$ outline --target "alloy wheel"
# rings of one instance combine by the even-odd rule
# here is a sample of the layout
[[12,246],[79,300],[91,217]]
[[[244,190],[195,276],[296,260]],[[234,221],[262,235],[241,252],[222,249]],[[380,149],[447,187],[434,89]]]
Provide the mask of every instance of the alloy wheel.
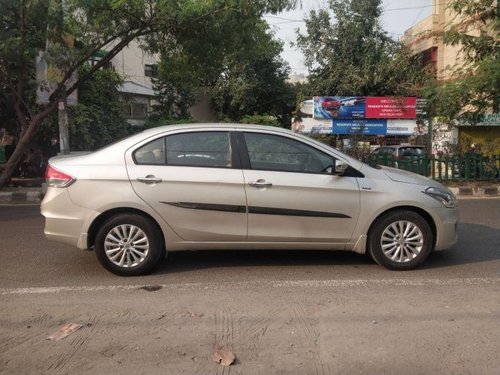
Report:
[[413,260],[422,251],[424,244],[424,236],[420,228],[415,224],[409,221],[400,220],[392,223],[386,227],[382,234],[380,241],[380,245],[383,253],[387,258],[394,262],[403,263]]
[[104,245],[105,254],[110,261],[117,266],[127,268],[134,267],[142,263],[147,258],[149,250],[149,241],[147,236],[144,231],[135,225],[127,224],[123,224],[113,227],[107,234],[105,238]]

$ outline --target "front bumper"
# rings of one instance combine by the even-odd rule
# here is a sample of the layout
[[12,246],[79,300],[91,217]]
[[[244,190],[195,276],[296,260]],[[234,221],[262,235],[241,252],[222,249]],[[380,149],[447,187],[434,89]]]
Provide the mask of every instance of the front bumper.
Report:
[[454,208],[447,208],[443,207],[434,210],[434,219],[436,227],[436,240],[435,249],[436,251],[443,250],[447,249],[451,247],[457,242],[458,238],[458,209]]

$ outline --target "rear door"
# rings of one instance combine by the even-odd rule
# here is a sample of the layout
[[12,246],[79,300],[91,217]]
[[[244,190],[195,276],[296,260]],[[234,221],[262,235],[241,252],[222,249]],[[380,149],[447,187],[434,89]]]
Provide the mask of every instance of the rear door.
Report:
[[246,200],[242,173],[232,152],[230,132],[226,131],[184,131],[160,137],[128,151],[126,156],[128,174],[134,190],[147,204],[157,211],[181,238],[188,241],[208,241],[213,242],[236,241],[245,241],[247,233]]
[[311,146],[286,136],[273,134],[247,131],[239,134],[245,155],[243,156],[245,187],[248,205],[248,241],[265,242],[330,242],[333,248],[343,249],[346,242],[350,240],[359,216],[360,206],[360,195],[357,178],[336,176],[331,173],[333,157]]

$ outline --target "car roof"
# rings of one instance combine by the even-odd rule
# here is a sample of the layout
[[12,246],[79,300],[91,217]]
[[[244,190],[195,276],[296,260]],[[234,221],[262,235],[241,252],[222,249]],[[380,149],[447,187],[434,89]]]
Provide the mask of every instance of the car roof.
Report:
[[114,164],[121,165],[123,162],[123,152],[139,143],[152,139],[158,136],[163,136],[179,130],[255,130],[275,134],[281,134],[286,135],[292,138],[300,139],[321,149],[332,154],[337,158],[343,160],[356,169],[361,170],[363,163],[358,160],[314,139],[291,131],[292,130],[277,127],[251,124],[221,123],[191,123],[193,124],[171,125],[165,125],[145,130],[106,146],[94,152],[76,156],[59,156],[51,159],[51,163],[55,162],[59,165],[94,164]]

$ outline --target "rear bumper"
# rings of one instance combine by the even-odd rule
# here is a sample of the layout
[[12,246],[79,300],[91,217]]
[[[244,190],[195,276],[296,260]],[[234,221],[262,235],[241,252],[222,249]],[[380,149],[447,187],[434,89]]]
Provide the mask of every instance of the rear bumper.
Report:
[[41,212],[45,219],[45,225],[44,232],[46,237],[51,240],[71,245],[83,249],[87,249],[87,234],[89,226],[92,221],[98,214],[97,212],[75,205],[71,200],[67,189],[63,188],[49,188],[41,204]]

